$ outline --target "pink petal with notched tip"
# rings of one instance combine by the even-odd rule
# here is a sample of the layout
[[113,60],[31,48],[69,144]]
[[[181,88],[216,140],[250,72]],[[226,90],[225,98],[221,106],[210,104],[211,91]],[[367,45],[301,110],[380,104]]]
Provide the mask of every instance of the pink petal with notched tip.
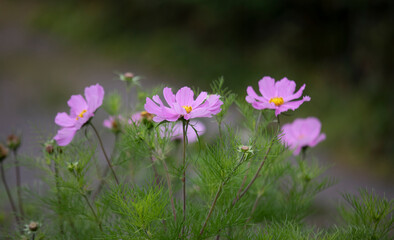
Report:
[[166,101],[170,107],[175,103],[175,100],[176,98],[171,89],[172,88],[165,87],[163,90],[163,95]]
[[176,97],[176,102],[181,106],[191,106],[194,100],[194,94],[192,90],[188,87],[183,87],[177,92]]
[[275,81],[274,79],[268,76],[264,76],[258,83],[260,92],[265,99],[269,101],[271,98],[276,97],[278,97],[274,95],[276,94]]
[[85,89],[85,96],[87,103],[89,112],[94,113],[102,104],[104,97],[104,90],[102,86],[98,84],[90,86],[86,88]]
[[276,92],[276,96],[278,97],[282,97],[284,99],[288,96],[293,95],[296,87],[296,84],[294,83],[296,82],[288,80],[286,77],[275,83]]

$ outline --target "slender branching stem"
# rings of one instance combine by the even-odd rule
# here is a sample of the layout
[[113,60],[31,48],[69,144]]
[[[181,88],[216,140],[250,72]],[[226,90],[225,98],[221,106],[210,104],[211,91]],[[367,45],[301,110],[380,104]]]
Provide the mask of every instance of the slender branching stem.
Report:
[[[249,217],[246,222],[247,224],[252,218],[252,216],[255,211],[259,200],[261,196],[260,193],[256,198],[254,203]],[[280,123],[279,114],[277,117],[277,125],[278,129],[277,132],[279,135],[280,131]],[[274,137],[271,142],[271,146],[269,147],[271,147],[273,142],[276,137]],[[259,118],[261,116],[260,114]]]
[[159,174],[155,165],[155,159],[153,155],[153,154],[152,152],[150,158],[152,163],[152,167],[155,177],[155,181],[156,185],[160,186],[160,179],[161,179]]
[[[101,222],[97,215],[86,194],[84,190],[82,185],[79,186],[80,190],[80,193],[85,200],[91,211],[98,225],[101,232],[103,231]],[[79,181],[81,179],[81,175],[79,174],[74,170],[72,172],[75,178]]]
[[221,121],[218,121],[218,128],[219,134],[219,138],[222,139],[222,128]]
[[[237,193],[237,196],[238,198],[241,193],[248,177],[249,172],[250,170],[251,162],[249,162],[247,168],[246,172],[240,187]],[[262,115],[262,111],[260,111],[257,119],[255,125],[255,134],[258,134],[258,128]],[[256,137],[252,145],[254,145],[257,139]]]
[[238,163],[231,172],[221,184],[218,189],[215,196],[210,208],[209,212],[203,225],[200,231],[200,235],[202,235],[209,219],[212,213],[217,201],[223,189],[224,185],[228,183],[228,182],[234,174],[239,167],[244,161],[245,157],[245,153],[243,153],[241,158]]
[[91,210],[92,214],[93,214],[96,221],[98,225],[101,232],[103,231],[101,222],[96,213],[88,198],[85,193],[82,192],[81,194],[85,200]]
[[166,178],[169,191],[169,195],[171,203],[172,210],[174,218],[175,223],[176,221],[176,212],[174,202],[172,190],[171,184],[171,180],[169,175],[169,171],[166,163],[164,159],[163,160],[163,165],[165,169],[166,174]]
[[21,223],[20,222],[20,221],[17,210],[15,203],[13,199],[8,185],[6,180],[5,175],[3,164],[1,161],[0,163],[1,177],[5,188],[6,190],[7,196],[8,196],[11,207],[14,214],[15,219],[17,224]]
[[261,196],[262,195],[258,195],[256,198],[254,203],[249,217],[246,222],[245,227],[246,229],[246,224],[249,223],[249,222],[252,218],[253,214],[255,211],[257,207],[258,202]]
[[100,136],[97,130],[91,122],[90,121],[90,125],[94,131],[97,137],[99,142],[105,158],[112,173],[114,177],[117,184],[118,186],[119,184],[119,179],[118,181],[117,175],[116,175],[110,160],[109,159],[104,148],[104,146]]
[[17,150],[15,149],[12,151],[13,153],[15,165],[15,171],[17,190],[17,196],[19,209],[21,218],[23,219],[24,215],[23,205],[22,198],[21,178],[19,160],[18,162],[17,154]]
[[209,219],[212,213],[218,199],[222,191],[223,187],[224,184],[222,183],[219,187],[217,191],[211,206],[209,212],[203,225],[200,231],[200,235],[202,235]]
[[[56,193],[59,207],[60,205],[61,207],[60,187],[59,178],[59,174],[58,165],[56,161],[57,160],[53,160],[54,166],[54,175],[55,179]],[[59,225],[60,231],[61,234],[64,235],[64,229],[63,221],[61,220]]]
[[[92,198],[93,199],[95,199],[101,191],[104,186],[105,182],[105,179],[108,174],[108,173],[110,169],[109,165],[107,165],[104,170],[102,176],[101,176],[99,184],[95,192],[93,193]],[[110,159],[112,160],[114,158],[115,152],[116,151],[119,138],[119,133],[115,133],[115,140],[113,149],[111,155]]]
[[[187,136],[188,121],[184,120],[182,121],[183,125],[183,155],[182,166],[183,170],[182,185],[182,189],[183,207],[183,221],[185,225],[186,221],[186,154]],[[183,225],[182,230],[182,234],[183,236],[185,226]]]

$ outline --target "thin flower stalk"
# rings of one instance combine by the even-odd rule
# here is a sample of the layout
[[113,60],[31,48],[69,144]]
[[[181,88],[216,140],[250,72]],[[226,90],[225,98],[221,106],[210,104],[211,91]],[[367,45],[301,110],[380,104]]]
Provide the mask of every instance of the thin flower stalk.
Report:
[[20,167],[17,155],[17,149],[13,149],[13,153],[15,165],[15,171],[17,190],[17,196],[19,209],[22,220],[24,215],[22,196],[21,181]]
[[[241,193],[248,177],[249,172],[250,170],[251,162],[249,162],[247,168],[246,172],[240,187],[238,191],[236,196],[237,196],[238,198]],[[258,131],[258,126],[260,122],[262,115],[262,111],[260,111],[258,117],[258,118],[255,125],[255,133],[259,132]],[[255,138],[255,140],[252,145],[254,145],[256,141],[257,138]]]
[[83,197],[87,203],[89,207],[91,210],[92,214],[93,214],[96,221],[98,225],[101,232],[103,231],[101,222],[96,213],[88,198],[85,193],[81,193]]
[[169,173],[168,167],[164,159],[163,161],[163,165],[165,169],[166,174],[166,178],[169,191],[169,194],[171,205],[174,218],[174,222],[176,222],[176,212],[174,202],[172,189],[171,182],[170,178]]
[[[188,122],[189,121],[185,120],[183,122],[183,155],[182,166],[183,170],[182,183],[182,189],[183,207],[183,218],[184,224],[186,221],[186,155],[187,137]],[[182,236],[184,232],[184,227],[183,225],[182,232]]]
[[218,189],[215,196],[211,206],[209,212],[203,225],[200,231],[200,235],[202,235],[209,219],[212,213],[217,201],[223,189],[223,188],[228,182],[239,167],[244,161],[245,159],[245,153],[243,153],[241,158],[237,165],[236,165],[232,171],[221,184]]
[[108,165],[114,177],[117,184],[118,185],[119,185],[119,181],[115,172],[111,163],[111,162],[108,157],[105,150],[103,143],[99,134],[97,130],[92,123],[89,123],[96,135],[100,144],[100,146],[101,148]]
[[[90,202],[89,199],[84,191],[83,186],[80,186],[80,193],[82,197],[83,197],[90,209],[98,225],[101,232],[103,232],[102,226],[101,222],[96,213],[96,212]],[[75,168],[72,172],[75,178],[78,180],[80,179],[80,175],[75,171]]]
[[14,214],[15,219],[17,224],[21,223],[20,222],[20,221],[17,210],[15,203],[13,199],[8,185],[6,180],[5,175],[3,164],[1,161],[0,163],[1,177],[5,188],[6,190],[7,196],[8,196],[11,207]]
[[[61,206],[60,188],[59,177],[59,172],[58,165],[56,161],[56,160],[53,161],[54,165],[54,174],[55,178],[56,194],[59,206]],[[63,231],[64,224],[63,226],[63,221],[60,221],[59,228],[60,228],[60,232],[63,236],[64,234],[64,229]]]
[[159,179],[161,179],[159,174],[155,165],[155,160],[153,155],[152,153],[150,158],[152,163],[152,167],[155,177],[155,181],[156,185],[158,185],[159,187],[161,180]]
[[[101,176],[99,184],[96,191],[93,193],[92,198],[94,200],[101,191],[104,186],[105,182],[105,179],[108,174],[108,173],[110,169],[109,165],[107,165],[103,172],[102,176]],[[111,154],[111,158],[110,159],[112,160],[114,156],[115,152],[117,148],[117,144],[119,139],[119,133],[115,133],[115,140],[114,147]]]
[[265,163],[272,148],[274,141],[275,143],[276,137],[274,137],[271,141],[263,159],[259,166],[259,167],[251,181],[249,183],[239,196],[236,196],[232,203],[232,207],[243,197],[252,185],[259,175],[260,172]]

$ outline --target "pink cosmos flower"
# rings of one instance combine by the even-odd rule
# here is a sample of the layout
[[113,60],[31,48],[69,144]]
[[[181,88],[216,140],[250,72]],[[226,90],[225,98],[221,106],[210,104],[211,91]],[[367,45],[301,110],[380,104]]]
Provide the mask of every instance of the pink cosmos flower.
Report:
[[261,92],[262,96],[258,96],[251,86],[247,88],[246,102],[251,103],[254,108],[259,110],[264,109],[275,109],[275,115],[278,116],[282,112],[288,111],[290,109],[294,111],[296,109],[305,101],[310,101],[311,98],[308,96],[304,96],[301,100],[295,101],[291,101],[300,98],[305,88],[305,84],[295,93],[296,86],[295,82],[284,78],[281,80],[276,82],[272,77],[265,76],[258,82],[260,94]]
[[283,133],[282,142],[288,146],[289,148],[294,150],[293,154],[298,155],[303,147],[312,147],[316,146],[319,142],[323,141],[326,137],[325,133],[320,133],[321,129],[321,123],[317,118],[313,117],[309,117],[305,119],[297,119],[292,123],[283,125],[282,128]]
[[146,103],[144,107],[147,112],[155,115],[153,119],[156,122],[160,122],[165,120],[170,121],[176,121],[183,117],[186,121],[193,118],[206,117],[211,117],[221,111],[220,107],[223,103],[220,99],[220,95],[210,95],[208,96],[206,92],[201,92],[199,96],[194,101],[194,94],[192,90],[188,87],[183,87],[174,95],[171,89],[167,87],[163,89],[163,94],[168,106],[164,105],[158,95],[152,96],[153,102],[150,98],[146,98]]
[[[192,143],[198,140],[198,138],[196,132],[196,130],[199,136],[200,136],[204,134],[206,130],[206,128],[204,124],[198,121],[191,121],[189,124],[187,131],[187,136],[189,144],[190,143]],[[183,124],[180,122],[177,122],[172,130],[172,140],[181,139],[183,138]],[[162,131],[165,131],[165,126],[162,126]],[[192,127],[193,125],[194,129]]]
[[104,96],[104,90],[102,86],[98,84],[85,88],[85,98],[80,95],[73,95],[67,103],[70,108],[70,115],[65,112],[58,113],[55,119],[55,123],[61,127],[54,139],[61,146],[65,146],[69,144],[72,140],[77,130],[79,130],[92,116],[93,118],[95,112],[102,104]]
[[122,116],[120,115],[116,116],[118,117],[114,116],[110,116],[106,119],[103,122],[103,126],[115,132],[119,132],[120,130],[120,125],[124,120]]
[[128,120],[128,123],[131,124],[134,122],[135,123],[138,125],[143,119],[146,119],[148,121],[152,121],[152,120],[154,116],[146,111],[142,111],[140,112],[139,112],[132,114],[131,119]]

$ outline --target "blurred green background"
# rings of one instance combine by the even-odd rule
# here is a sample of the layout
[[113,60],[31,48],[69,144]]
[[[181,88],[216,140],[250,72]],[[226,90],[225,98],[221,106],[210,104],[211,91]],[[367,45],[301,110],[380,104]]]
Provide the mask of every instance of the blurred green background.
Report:
[[[257,81],[268,74],[278,80],[285,76],[296,81],[298,87],[306,83],[305,94],[311,96],[312,101],[305,104],[284,121],[290,121],[297,117],[317,116],[321,120],[328,139],[320,145],[319,151],[329,164],[337,164],[350,173],[355,168],[361,171],[361,178],[367,175],[392,183],[394,166],[393,98],[394,40],[394,0],[330,0],[316,1],[310,0],[198,1],[194,0],[146,1],[111,1],[107,0],[81,1],[72,0],[62,1],[1,1],[0,6],[0,66],[1,102],[2,122],[11,124],[12,128],[17,129],[16,124],[26,120],[30,115],[37,120],[45,115],[51,122],[57,111],[66,110],[65,99],[89,84],[98,82],[110,88],[123,88],[121,84],[114,81],[114,71],[131,71],[144,77],[142,84],[147,87],[162,83],[170,84],[175,87],[187,85],[208,89],[211,81],[223,75],[228,87],[244,98],[248,84],[257,89]],[[9,127],[3,124],[2,133],[7,133]]]

